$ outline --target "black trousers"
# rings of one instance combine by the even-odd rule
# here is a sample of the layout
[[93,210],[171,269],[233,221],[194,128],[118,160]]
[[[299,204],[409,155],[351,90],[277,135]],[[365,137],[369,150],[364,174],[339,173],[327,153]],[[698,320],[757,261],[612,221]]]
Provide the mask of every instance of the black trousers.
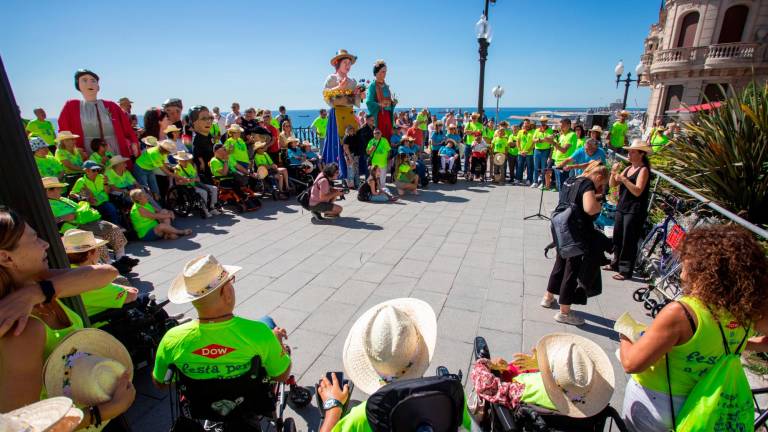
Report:
[[[552,269],[547,287],[547,291],[552,294],[559,296],[558,300],[559,304],[568,306],[574,303],[577,285],[583,257],[579,256],[566,259],[557,254],[553,269]],[[582,299],[578,304],[584,304],[586,299]]]
[[611,263],[611,267],[627,279],[632,277],[636,258],[638,245],[646,217],[646,213],[623,213],[618,210],[615,214],[615,222],[613,235],[614,253],[614,257]]
[[440,178],[440,174],[439,174],[441,166],[441,162],[438,150],[432,150],[431,153],[432,177],[433,183],[438,183]]
[[509,181],[510,183],[514,181],[515,179],[516,168],[517,160],[517,156],[508,154],[507,157],[507,163],[510,175],[509,176]]

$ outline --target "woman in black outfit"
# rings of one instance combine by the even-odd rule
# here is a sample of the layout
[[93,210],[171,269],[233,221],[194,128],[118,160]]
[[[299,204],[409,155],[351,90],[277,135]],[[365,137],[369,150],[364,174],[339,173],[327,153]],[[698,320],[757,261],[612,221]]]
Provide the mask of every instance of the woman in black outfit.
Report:
[[652,151],[651,147],[639,139],[634,139],[631,146],[626,147],[631,165],[619,173],[620,165],[616,164],[612,170],[610,180],[610,187],[619,186],[619,199],[616,209],[613,237],[614,249],[614,259],[606,269],[618,272],[612,279],[623,280],[632,278],[638,245],[647,213],[649,196],[650,164],[648,156]]
[[[601,205],[597,197],[602,195],[609,177],[609,170],[598,161],[592,161],[580,176],[567,179],[560,193],[559,209],[575,203],[574,211],[569,220],[569,234],[577,241],[584,245],[585,252],[581,255],[564,258],[558,253],[549,280],[545,295],[540,303],[542,307],[549,308],[555,305],[555,295],[559,296],[559,311],[554,318],[558,322],[573,325],[582,325],[585,321],[571,310],[571,304],[586,304],[586,298],[600,292],[601,288],[601,281],[599,277],[599,265],[594,257],[602,255],[605,248],[593,222],[601,212]],[[577,292],[579,286],[585,288]]]

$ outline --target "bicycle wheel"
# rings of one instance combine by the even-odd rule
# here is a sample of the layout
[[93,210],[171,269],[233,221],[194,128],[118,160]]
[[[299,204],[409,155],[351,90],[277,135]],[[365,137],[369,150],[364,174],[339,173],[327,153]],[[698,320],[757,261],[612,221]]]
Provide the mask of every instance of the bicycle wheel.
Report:
[[635,269],[646,276],[653,276],[653,267],[654,257],[658,244],[660,243],[663,236],[663,230],[657,226],[651,232],[640,245],[637,256],[635,265]]

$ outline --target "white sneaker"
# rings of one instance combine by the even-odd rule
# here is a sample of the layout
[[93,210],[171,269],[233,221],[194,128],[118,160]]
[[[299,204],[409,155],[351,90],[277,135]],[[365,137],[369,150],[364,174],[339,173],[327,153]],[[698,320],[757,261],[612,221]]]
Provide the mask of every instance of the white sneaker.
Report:
[[584,318],[579,317],[573,310],[568,314],[563,314],[559,311],[553,318],[558,322],[571,325],[578,326],[585,324]]
[[535,183],[533,183],[529,186],[532,188],[538,188],[539,186],[539,184],[534,182]]
[[208,212],[212,215],[221,215],[222,213],[217,209],[213,209]]
[[556,301],[554,297],[553,297],[549,299],[543,297],[539,305],[545,308],[552,308]]

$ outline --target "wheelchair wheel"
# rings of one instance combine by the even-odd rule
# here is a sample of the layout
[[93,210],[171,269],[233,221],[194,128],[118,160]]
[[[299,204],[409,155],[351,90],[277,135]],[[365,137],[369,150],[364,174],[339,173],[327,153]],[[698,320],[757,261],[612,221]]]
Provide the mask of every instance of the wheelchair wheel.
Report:
[[291,418],[286,418],[284,421],[280,431],[278,432],[296,432],[297,430],[295,423],[295,421]]
[[636,289],[633,294],[633,300],[637,302],[643,302],[644,298],[645,298],[645,294],[648,290],[648,288],[646,287],[643,287]]
[[166,206],[172,210],[177,216],[184,217],[188,216],[190,212],[190,204],[186,196],[185,192],[180,189],[181,188],[177,186],[170,189],[166,197]]
[[311,401],[312,396],[310,391],[306,388],[298,385],[294,385],[290,387],[289,396],[289,400],[293,406],[297,409],[301,409],[309,405]]

